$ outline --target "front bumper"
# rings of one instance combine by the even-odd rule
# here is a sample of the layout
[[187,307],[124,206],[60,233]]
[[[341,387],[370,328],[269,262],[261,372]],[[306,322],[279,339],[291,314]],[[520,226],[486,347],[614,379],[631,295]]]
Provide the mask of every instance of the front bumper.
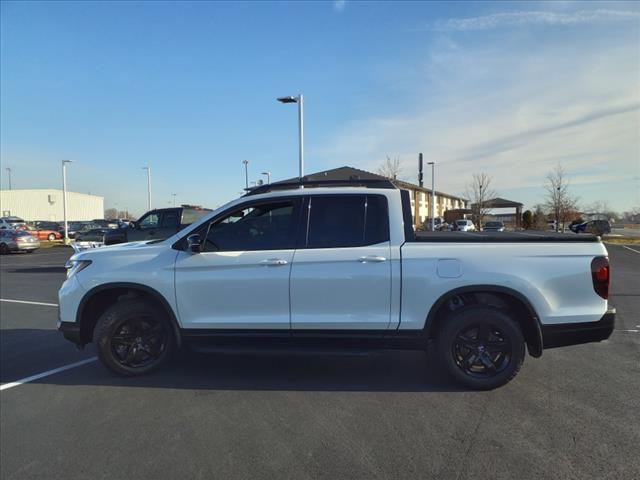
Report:
[[561,324],[541,326],[544,349],[601,341],[608,339],[614,330],[616,310],[610,306],[607,311],[599,321],[592,322]]

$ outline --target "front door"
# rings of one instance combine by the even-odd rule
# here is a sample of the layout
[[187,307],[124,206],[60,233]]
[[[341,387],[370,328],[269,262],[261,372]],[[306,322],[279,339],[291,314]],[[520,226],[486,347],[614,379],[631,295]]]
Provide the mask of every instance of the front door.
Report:
[[198,232],[203,243],[203,250],[200,254],[182,250],[178,253],[175,265],[175,279],[178,314],[183,328],[264,329],[290,329],[289,279],[296,241],[300,212],[300,199],[280,199],[275,201],[242,204],[214,222],[205,224]]
[[296,250],[291,275],[291,302],[292,330],[315,329],[330,330],[334,329],[383,330],[389,327],[391,303],[391,270],[388,214],[386,197],[378,195],[316,195],[309,198],[307,232],[304,246]]

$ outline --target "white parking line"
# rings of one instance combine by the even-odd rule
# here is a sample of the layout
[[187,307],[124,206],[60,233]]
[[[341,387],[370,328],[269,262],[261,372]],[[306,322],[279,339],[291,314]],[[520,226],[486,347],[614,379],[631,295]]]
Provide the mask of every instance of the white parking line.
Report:
[[625,332],[633,333],[637,333],[640,331],[636,329],[616,329],[616,331]]
[[38,374],[18,380],[14,382],[7,383],[0,385],[0,391],[15,387],[24,384],[61,372],[93,362],[97,360],[97,357],[92,357],[87,359],[64,366],[54,369]]
[[14,303],[25,304],[40,305],[45,306],[58,307],[58,304],[52,303],[39,302],[9,299],[0,299],[0,302]]
[[636,253],[640,253],[640,251],[638,250],[636,250],[625,245],[619,245],[622,246],[624,248],[625,248]]

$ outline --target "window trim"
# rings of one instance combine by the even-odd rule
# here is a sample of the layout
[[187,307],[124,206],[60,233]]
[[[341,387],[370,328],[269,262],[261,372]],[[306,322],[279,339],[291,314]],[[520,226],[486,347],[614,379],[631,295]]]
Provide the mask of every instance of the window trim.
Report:
[[[391,239],[391,234],[389,222],[389,204],[387,196],[382,194],[375,194],[359,192],[355,193],[339,193],[317,194],[309,195],[305,197],[305,202],[303,208],[304,216],[301,223],[306,226],[304,235],[300,235],[298,249],[317,250],[335,249],[358,248],[367,247],[389,243]],[[365,207],[363,229],[363,238],[366,232],[366,220],[368,201],[368,197],[378,197],[383,199],[386,214],[387,234],[387,240],[380,242],[365,243],[356,246],[312,247],[308,247],[309,234],[310,214],[312,198],[317,197],[344,197],[347,196],[357,196],[364,197]]]

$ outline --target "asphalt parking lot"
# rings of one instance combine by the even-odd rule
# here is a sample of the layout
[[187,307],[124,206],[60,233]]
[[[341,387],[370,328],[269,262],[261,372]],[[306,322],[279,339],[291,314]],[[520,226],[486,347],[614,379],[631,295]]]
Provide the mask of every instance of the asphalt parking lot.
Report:
[[[63,247],[1,258],[0,319],[1,335],[0,370],[0,478],[5,479],[44,478],[208,478],[381,478],[514,478],[637,479],[640,475],[640,246],[609,245],[613,279],[611,302],[618,310],[617,327],[610,341],[546,351],[541,359],[527,358],[519,376],[504,388],[490,392],[461,391],[419,352],[388,352],[367,356],[233,355],[198,355],[183,351],[166,369],[147,377],[126,380],[110,374],[96,361],[93,347],[79,352],[55,330],[57,291],[64,278],[64,263],[72,251]],[[86,364],[6,389],[11,382],[84,360]]]

